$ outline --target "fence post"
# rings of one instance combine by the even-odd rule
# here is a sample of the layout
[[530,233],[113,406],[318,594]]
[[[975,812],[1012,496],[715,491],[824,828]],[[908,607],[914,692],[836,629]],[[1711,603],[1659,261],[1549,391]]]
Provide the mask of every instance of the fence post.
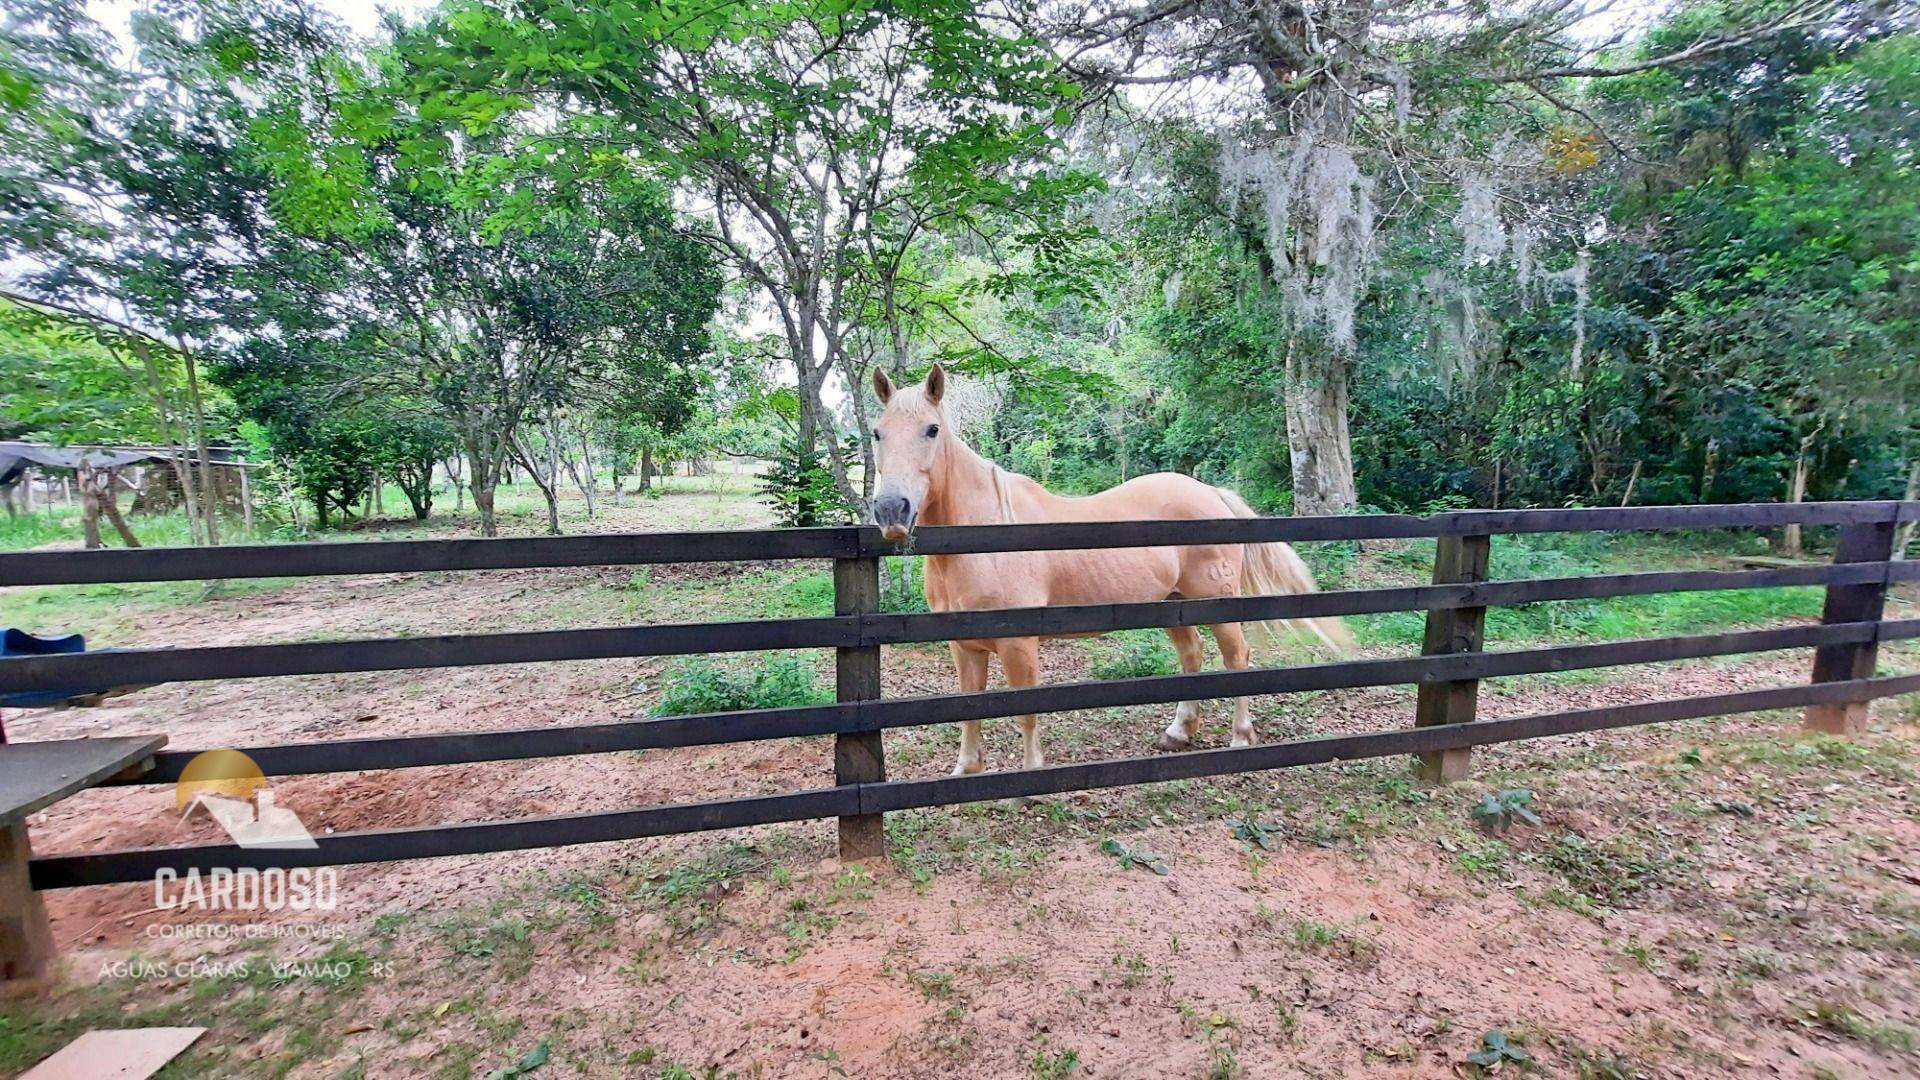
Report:
[[29,877],[30,846],[26,824],[22,819],[0,824],[0,982],[9,996],[19,988],[35,986],[46,973],[55,951],[49,920],[40,894],[33,890]]
[[[1476,718],[1479,680],[1422,682],[1417,690],[1416,727],[1471,722]],[[1483,642],[1485,607],[1428,611],[1422,655],[1481,651]],[[1488,578],[1491,535],[1442,535],[1437,541],[1433,583],[1484,582]],[[1451,783],[1464,779],[1468,772],[1471,750],[1461,748],[1419,755],[1418,777],[1429,783]]]
[[[1857,622],[1878,622],[1884,615],[1887,586],[1884,574],[1879,582],[1827,586],[1822,622],[1827,624]],[[1874,674],[1878,648],[1877,636],[1865,642],[1821,646],[1816,649],[1811,682],[1817,683],[1867,678]],[[1897,527],[1894,514],[1886,521],[1848,525],[1839,531],[1833,560],[1835,564],[1884,561],[1891,560]],[[1803,729],[1840,735],[1860,734],[1866,729],[1867,702],[1808,705],[1803,715]]]
[[[880,596],[878,557],[838,558],[834,561],[835,615],[858,615],[878,612]],[[876,729],[835,735],[835,780],[840,785],[886,780],[882,732]],[[843,702],[873,700],[882,697],[880,646],[836,648],[836,699]],[[840,858],[846,860],[877,858],[886,853],[882,814],[842,816],[838,820]]]

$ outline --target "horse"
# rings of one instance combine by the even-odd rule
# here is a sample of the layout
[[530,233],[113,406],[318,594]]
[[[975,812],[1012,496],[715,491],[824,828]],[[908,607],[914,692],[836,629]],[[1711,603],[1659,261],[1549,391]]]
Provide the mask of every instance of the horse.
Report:
[[[1258,516],[1238,494],[1178,473],[1146,474],[1094,495],[1073,498],[1054,494],[1030,477],[1010,472],[982,457],[964,441],[942,406],[948,380],[936,363],[921,384],[897,389],[885,372],[875,367],[871,384],[883,409],[873,426],[876,478],[870,513],[887,541],[907,541],[917,526],[1206,519]],[[1246,587],[1254,594],[1311,592],[1315,587],[1311,572],[1291,546],[1279,542],[1080,550],[1032,551],[926,556],[923,578],[928,606],[933,611],[977,610],[1233,596]],[[1039,637],[955,640],[949,644],[961,692],[985,690],[991,656],[998,656],[1008,685],[1025,688],[1039,683]],[[1169,752],[1190,749],[1199,732],[1199,703],[1183,700],[1156,745]],[[1251,657],[1240,623],[1211,624],[1226,669],[1246,669]],[[1166,627],[1184,672],[1198,672],[1204,663],[1203,639],[1195,626]],[[1340,619],[1290,619],[1294,629],[1342,652],[1353,642]],[[980,721],[964,721],[954,776],[983,769]],[[1016,717],[1023,739],[1023,766],[1030,770],[1045,765],[1037,716]],[[1235,699],[1232,746],[1253,746],[1256,736],[1245,697]]]

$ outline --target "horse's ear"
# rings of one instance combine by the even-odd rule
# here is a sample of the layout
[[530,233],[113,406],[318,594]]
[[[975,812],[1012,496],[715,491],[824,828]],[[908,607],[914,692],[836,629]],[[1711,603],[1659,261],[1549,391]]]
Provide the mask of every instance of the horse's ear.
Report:
[[945,373],[941,364],[936,362],[929,371],[925,381],[925,393],[927,401],[932,404],[938,404],[944,395],[945,387]]
[[877,366],[872,369],[872,382],[875,393],[880,403],[884,405],[889,402],[894,390],[894,385],[882,368]]

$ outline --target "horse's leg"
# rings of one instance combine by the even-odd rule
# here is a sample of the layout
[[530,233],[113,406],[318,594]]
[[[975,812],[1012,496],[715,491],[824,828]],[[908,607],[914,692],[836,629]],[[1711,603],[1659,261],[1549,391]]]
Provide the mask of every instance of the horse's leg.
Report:
[[[1177,703],[1174,719],[1156,745],[1162,750],[1177,751],[1190,748],[1199,728],[1198,702],[1189,700]],[[1195,673],[1202,669],[1204,662],[1204,645],[1198,630],[1190,625],[1165,628],[1178,654],[1181,668],[1185,673]]]
[[[1237,623],[1221,623],[1211,627],[1222,654],[1224,668],[1232,670],[1248,669],[1250,654],[1241,625]],[[1257,741],[1251,720],[1248,699],[1243,696],[1234,698],[1234,714],[1231,745],[1235,747],[1251,746]]]
[[[1039,683],[1039,639],[1034,637],[998,639],[996,647],[1007,682],[1013,688],[1031,687]],[[1023,767],[1030,770],[1044,766],[1044,756],[1041,745],[1037,715],[1027,714],[1015,718],[1023,738]]]
[[[985,650],[962,647],[959,643],[949,643],[957,674],[960,692],[967,693],[983,691],[987,686],[990,654]],[[983,766],[983,752],[980,720],[961,721],[961,742],[957,762],[952,775],[962,775],[980,772]]]

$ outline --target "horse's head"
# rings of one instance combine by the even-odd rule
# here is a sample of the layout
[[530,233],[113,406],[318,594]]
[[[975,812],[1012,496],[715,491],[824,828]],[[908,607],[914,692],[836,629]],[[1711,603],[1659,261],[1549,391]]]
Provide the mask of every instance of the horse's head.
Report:
[[877,479],[872,506],[873,518],[887,540],[897,541],[907,538],[927,503],[937,467],[952,435],[941,402],[946,388],[943,368],[935,363],[922,385],[897,390],[884,372],[876,367],[873,371],[873,388],[884,408],[873,429]]

